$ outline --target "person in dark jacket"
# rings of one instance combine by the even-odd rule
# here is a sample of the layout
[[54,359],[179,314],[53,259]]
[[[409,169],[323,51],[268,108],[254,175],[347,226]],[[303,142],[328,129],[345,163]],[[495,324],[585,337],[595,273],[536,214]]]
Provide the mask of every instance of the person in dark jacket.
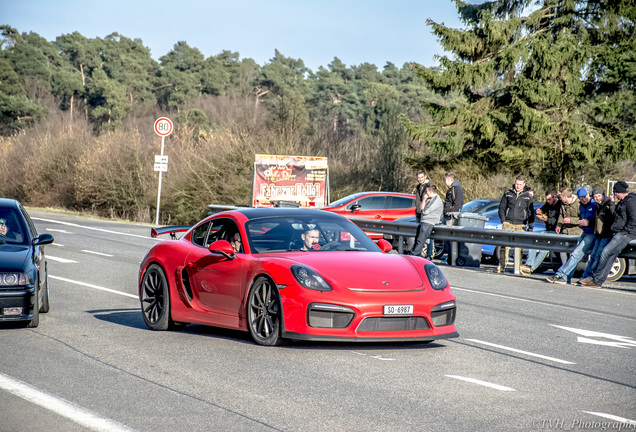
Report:
[[453,225],[453,217],[452,213],[456,212],[460,212],[463,205],[463,189],[461,183],[457,180],[454,172],[447,172],[445,175],[445,182],[448,188],[445,197],[443,213],[447,225]]
[[592,189],[592,197],[597,204],[596,214],[596,218],[594,226],[594,233],[596,240],[593,248],[590,254],[590,257],[583,274],[581,280],[588,279],[597,267],[602,251],[612,238],[612,233],[611,228],[614,221],[615,204],[610,197],[605,197],[601,188],[596,187]]
[[[417,174],[417,179],[418,183],[415,188],[414,193],[416,197],[415,202],[415,212],[416,220],[418,223],[416,231],[415,240],[421,236],[421,232],[422,226],[419,222],[421,218],[422,207],[422,203],[427,192],[427,188],[431,183],[424,171],[418,169]],[[427,251],[432,248],[431,241],[432,243],[432,239],[429,239]],[[428,258],[428,252],[427,255]]]
[[594,288],[600,288],[605,281],[615,260],[623,249],[628,245],[630,241],[636,239],[636,194],[627,192],[628,188],[628,184],[623,181],[619,181],[613,187],[614,196],[620,200],[615,209],[615,218],[611,228],[613,233],[613,237],[603,250],[597,267],[589,278],[580,281],[581,285]]
[[[448,188],[445,197],[443,211],[443,216],[445,224],[449,226],[454,224],[455,217],[452,213],[460,212],[463,206],[464,197],[463,194],[463,188],[460,182],[456,178],[456,174],[451,171],[445,173],[445,183]],[[451,245],[450,241],[444,241],[444,249],[449,252],[448,258],[450,257]]]
[[591,200],[588,192],[585,188],[581,188],[576,192],[579,200],[578,220],[577,224],[582,229],[582,233],[578,239],[576,247],[566,262],[557,270],[556,275],[547,277],[546,280],[551,283],[563,284],[567,284],[571,283],[573,275],[579,262],[594,246],[596,239],[594,232],[594,228],[596,213],[596,202]]
[[[536,218],[545,222],[546,233],[555,234],[561,203],[558,197],[556,190],[551,189],[546,192],[546,202],[542,207],[536,210]],[[529,250],[525,265],[521,266],[520,271],[522,275],[529,275],[538,268],[549,253],[549,250],[540,250],[533,249]]]
[[415,214],[418,222],[421,216],[421,208],[423,200],[424,195],[426,194],[426,190],[430,182],[425,172],[421,170],[417,170],[417,179],[418,183],[415,188],[414,193],[416,197],[415,204]]
[[[529,192],[525,189],[526,185],[526,178],[521,175],[516,178],[514,186],[504,193],[499,206],[499,215],[502,225],[502,230],[519,231],[532,230],[534,225],[534,216],[533,199]],[[503,273],[508,259],[510,247],[499,247],[499,264],[497,269],[497,273]]]

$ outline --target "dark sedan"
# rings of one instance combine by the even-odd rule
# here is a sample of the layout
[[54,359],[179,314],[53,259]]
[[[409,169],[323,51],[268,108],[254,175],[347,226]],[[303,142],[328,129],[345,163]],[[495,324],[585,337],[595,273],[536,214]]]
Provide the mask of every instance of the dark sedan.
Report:
[[49,312],[49,296],[46,259],[44,254],[43,245],[52,243],[55,239],[49,234],[38,235],[37,231],[27,212],[18,201],[10,199],[0,199],[0,321],[26,322],[29,327],[37,327],[39,323],[39,314]]

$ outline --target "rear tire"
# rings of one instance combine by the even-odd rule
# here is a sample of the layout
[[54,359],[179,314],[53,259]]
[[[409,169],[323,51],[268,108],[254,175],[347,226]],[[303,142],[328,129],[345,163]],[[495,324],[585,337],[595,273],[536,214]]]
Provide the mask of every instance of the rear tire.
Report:
[[626,268],[626,262],[624,258],[616,258],[611,268],[606,280],[610,282],[614,282],[620,279],[624,275]]

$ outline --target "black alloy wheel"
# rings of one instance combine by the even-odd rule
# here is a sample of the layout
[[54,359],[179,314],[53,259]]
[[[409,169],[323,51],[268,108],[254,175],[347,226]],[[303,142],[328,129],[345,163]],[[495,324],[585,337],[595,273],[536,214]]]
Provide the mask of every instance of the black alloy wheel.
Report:
[[155,330],[159,330],[178,329],[183,327],[187,324],[173,322],[171,318],[170,307],[170,293],[167,279],[163,270],[158,264],[151,264],[147,269],[142,280],[142,285],[140,295],[140,299],[143,318],[148,328]]
[[279,345],[282,343],[281,331],[282,327],[281,322],[281,313],[280,298],[277,290],[273,282],[269,279],[265,277],[259,277],[253,284],[249,294],[247,307],[248,323],[249,330],[252,337],[255,342],[260,345],[270,346]]

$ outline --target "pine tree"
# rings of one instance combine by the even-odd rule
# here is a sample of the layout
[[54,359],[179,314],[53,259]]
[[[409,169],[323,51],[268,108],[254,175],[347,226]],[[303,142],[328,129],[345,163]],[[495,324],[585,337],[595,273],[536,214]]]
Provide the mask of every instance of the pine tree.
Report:
[[606,170],[609,164],[636,157],[634,120],[636,79],[635,30],[636,6],[629,0],[497,0],[476,5],[454,0],[466,29],[452,29],[432,21],[428,21],[443,47],[454,54],[452,58],[439,56],[440,68],[428,68],[416,65],[417,72],[435,92],[444,95],[458,90],[464,98],[456,104],[423,103],[427,115],[421,124],[403,120],[409,134],[442,154],[476,162],[481,167],[498,171],[523,172],[541,180],[544,184],[569,185],[582,174]]

